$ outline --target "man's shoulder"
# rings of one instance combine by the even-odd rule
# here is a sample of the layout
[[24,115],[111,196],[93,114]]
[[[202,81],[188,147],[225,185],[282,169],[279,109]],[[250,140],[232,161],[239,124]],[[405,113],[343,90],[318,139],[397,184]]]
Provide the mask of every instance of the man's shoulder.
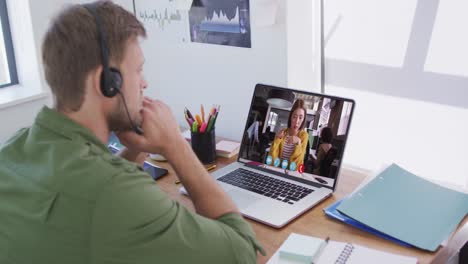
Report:
[[68,165],[63,167],[62,171],[70,181],[75,181],[72,179],[79,179],[81,185],[92,194],[99,194],[102,189],[113,181],[117,181],[123,177],[131,177],[135,174],[143,173],[142,169],[136,164],[128,161],[107,151],[105,151],[94,145],[90,144],[85,146],[81,145],[73,147],[74,151],[69,154],[70,155],[62,160]]
[[11,174],[21,175],[21,181],[33,182],[38,188],[42,187],[54,192],[69,194],[87,200],[94,200],[105,186],[111,182],[118,175],[122,176],[143,173],[139,166],[114,155],[109,151],[90,142],[57,136],[51,133],[36,133],[26,130],[18,134],[6,143],[0,151],[0,158],[2,165],[0,169],[0,176],[10,178]]

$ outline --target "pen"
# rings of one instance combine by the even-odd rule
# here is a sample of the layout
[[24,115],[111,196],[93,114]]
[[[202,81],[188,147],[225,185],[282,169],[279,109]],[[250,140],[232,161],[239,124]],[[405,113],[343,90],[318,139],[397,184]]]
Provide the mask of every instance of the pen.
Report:
[[212,115],[213,114],[209,113],[207,118],[206,121],[207,127],[208,127],[210,120],[212,116]]
[[215,114],[215,107],[214,104],[210,111],[210,114],[213,115]]
[[197,124],[202,124],[202,120],[198,114],[197,114],[195,118],[195,120],[199,123]]
[[216,122],[219,111],[220,110],[218,110],[215,115],[213,119],[214,120],[213,123],[212,127],[216,126],[215,125],[215,121]]
[[188,109],[189,108],[185,108],[186,111],[186,115],[187,114],[189,118],[194,119],[192,115]]
[[200,132],[203,133],[205,132],[207,127],[207,123],[203,121],[200,127]]
[[216,168],[216,164],[213,164],[209,166],[206,168],[208,171],[210,171]]
[[191,123],[189,119],[187,114],[185,112],[184,116],[189,126],[190,127],[191,127]]
[[312,263],[317,263],[320,257],[323,252],[324,248],[325,248],[329,241],[329,237],[327,237],[321,244],[319,248],[313,257]]
[[205,122],[205,114],[203,104],[201,104],[201,108],[202,122]]
[[192,128],[192,132],[196,133],[197,131],[198,133],[198,124],[196,120],[194,123],[193,121]]
[[212,128],[214,124],[214,118],[215,120],[214,116],[211,116],[208,122],[208,125],[206,130],[207,132],[211,131]]
[[189,125],[189,129],[191,132],[193,124],[194,121],[190,118],[188,118],[187,121]]

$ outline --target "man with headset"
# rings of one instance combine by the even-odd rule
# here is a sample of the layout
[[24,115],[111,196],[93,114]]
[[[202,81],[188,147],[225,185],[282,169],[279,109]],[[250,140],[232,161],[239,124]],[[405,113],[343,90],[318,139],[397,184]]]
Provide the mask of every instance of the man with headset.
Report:
[[[242,219],[235,205],[208,174],[178,131],[178,126],[168,106],[157,100],[144,98],[143,90],[148,86],[142,74],[144,59],[138,40],[146,35],[145,29],[132,14],[109,1],[100,1],[92,4],[73,5],[62,11],[52,22],[43,42],[42,53],[46,79],[54,95],[55,109],[44,107],[37,116],[32,127],[21,130],[3,145],[0,151],[0,263],[255,263],[257,258],[256,251],[261,249],[250,226]],[[135,162],[141,161],[144,152],[160,153],[166,156],[190,195],[197,213],[193,213],[169,198]],[[106,144],[111,131],[116,131],[120,139],[127,147],[118,158],[107,150]]]

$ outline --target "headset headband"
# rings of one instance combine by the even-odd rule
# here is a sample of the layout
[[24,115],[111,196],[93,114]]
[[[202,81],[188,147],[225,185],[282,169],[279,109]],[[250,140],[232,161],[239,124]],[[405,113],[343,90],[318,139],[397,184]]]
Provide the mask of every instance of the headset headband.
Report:
[[101,57],[103,68],[103,80],[104,88],[107,92],[108,91],[110,87],[108,86],[110,85],[109,80],[110,76],[109,75],[110,70],[109,65],[109,54],[106,41],[106,37],[105,32],[102,27],[102,23],[100,17],[97,12],[97,8],[96,4],[83,4],[83,7],[87,9],[94,18],[96,23],[97,32],[100,49],[101,53]]

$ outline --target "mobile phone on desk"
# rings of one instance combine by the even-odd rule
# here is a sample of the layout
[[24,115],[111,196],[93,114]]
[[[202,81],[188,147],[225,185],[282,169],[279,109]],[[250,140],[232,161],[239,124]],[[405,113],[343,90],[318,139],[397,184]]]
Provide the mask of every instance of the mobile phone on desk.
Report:
[[323,184],[326,184],[327,182],[327,181],[318,177],[314,177],[314,179]]
[[165,175],[169,172],[165,169],[157,166],[149,162],[145,161],[143,165],[143,169],[149,174],[150,174],[153,179],[156,180]]

